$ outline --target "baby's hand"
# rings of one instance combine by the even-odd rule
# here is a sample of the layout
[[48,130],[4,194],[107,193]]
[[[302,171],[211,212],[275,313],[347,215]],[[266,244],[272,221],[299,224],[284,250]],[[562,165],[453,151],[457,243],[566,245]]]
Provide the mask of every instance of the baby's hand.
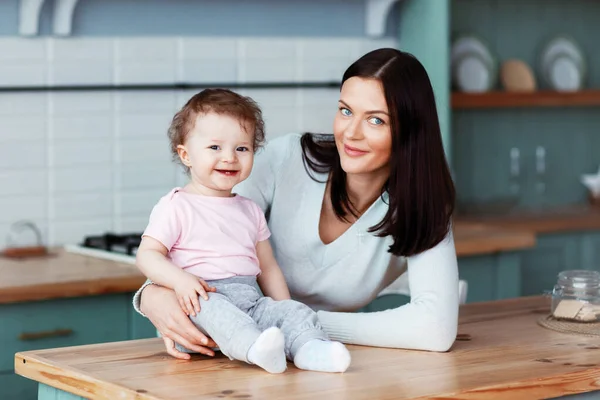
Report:
[[186,273],[173,289],[174,289],[180,305],[182,309],[186,314],[195,316],[200,310],[200,306],[198,296],[202,296],[203,300],[208,300],[207,292],[216,292],[216,288],[210,286],[202,279],[188,273]]

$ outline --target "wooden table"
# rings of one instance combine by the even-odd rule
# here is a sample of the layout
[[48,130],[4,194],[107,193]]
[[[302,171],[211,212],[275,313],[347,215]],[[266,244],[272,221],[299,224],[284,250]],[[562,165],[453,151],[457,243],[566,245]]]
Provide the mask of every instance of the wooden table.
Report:
[[[93,399],[205,399],[212,398],[235,399],[376,399],[465,399],[488,398],[507,400],[545,398],[600,389],[600,337],[588,337],[559,333],[540,327],[535,321],[549,311],[546,299],[537,297],[462,305],[458,340],[449,353],[439,353],[352,346],[352,365],[345,374],[331,374],[301,371],[290,365],[283,375],[271,375],[255,367],[220,356],[213,358],[194,356],[191,361],[176,360],[165,354],[161,339],[152,339],[17,353],[15,357],[15,369],[18,374],[40,382],[40,399],[77,399],[81,396]],[[64,391],[78,396],[66,395]]]
[[135,265],[95,258],[69,253],[60,248],[50,250],[50,256],[20,260],[5,258],[0,258],[0,304],[27,301],[106,294],[134,292],[143,284],[145,278]]

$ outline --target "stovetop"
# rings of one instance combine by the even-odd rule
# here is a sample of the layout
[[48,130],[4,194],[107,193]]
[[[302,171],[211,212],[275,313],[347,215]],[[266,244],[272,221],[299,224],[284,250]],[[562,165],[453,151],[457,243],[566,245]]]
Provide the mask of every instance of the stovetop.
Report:
[[85,237],[82,246],[94,249],[97,249],[115,253],[124,254],[134,257],[141,242],[142,233],[119,234],[107,233],[100,236],[93,236]]
[[142,232],[138,233],[132,233],[122,234],[108,233],[101,235],[84,237],[83,242],[79,244],[63,246],[67,252],[98,258],[116,261],[131,264],[135,264],[135,256],[141,241]]

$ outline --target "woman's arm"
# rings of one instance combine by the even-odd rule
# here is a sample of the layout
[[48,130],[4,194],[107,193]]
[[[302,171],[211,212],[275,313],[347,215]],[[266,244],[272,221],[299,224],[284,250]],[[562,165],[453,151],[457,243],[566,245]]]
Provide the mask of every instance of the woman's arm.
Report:
[[287,284],[279,266],[275,259],[269,240],[265,240],[258,243],[257,248],[257,256],[258,256],[261,273],[258,278],[258,283],[264,295],[272,298],[275,300],[285,300],[291,298]]
[[408,258],[408,274],[411,297],[411,303],[394,309],[371,313],[343,313],[319,311],[318,316],[323,327],[332,339],[352,344],[373,346],[435,351],[448,351],[456,338],[458,318],[458,271],[456,255],[452,233],[446,239],[433,248],[413,257]]

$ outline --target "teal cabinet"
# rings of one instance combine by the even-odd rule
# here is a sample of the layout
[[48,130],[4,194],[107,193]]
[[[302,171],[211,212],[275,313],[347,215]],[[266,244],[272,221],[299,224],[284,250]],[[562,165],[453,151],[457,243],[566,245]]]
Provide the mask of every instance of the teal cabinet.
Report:
[[581,268],[581,262],[582,258],[580,233],[562,234],[540,235],[537,240],[537,244],[535,248],[523,252],[522,257],[521,281],[522,283],[522,295],[538,295],[552,289],[556,282],[558,273],[564,270]]
[[130,332],[129,339],[135,340],[136,339],[142,339],[156,337],[157,333],[156,329],[148,319],[138,314],[133,308],[133,306],[130,306]]
[[131,304],[132,293],[73,298],[0,305],[0,400],[23,399],[37,399],[38,383],[14,374],[14,354],[22,351],[137,339],[156,337],[156,330],[148,320],[135,313]]
[[580,264],[583,269],[593,270],[600,271],[600,232],[592,232],[583,234],[581,240],[581,259]]
[[5,400],[37,400],[38,386],[37,382],[28,379],[15,374],[12,372],[6,372],[0,373],[0,399]]
[[459,278],[466,281],[468,285],[467,296],[467,303],[474,302],[487,301],[517,297],[521,295],[521,256],[520,252],[506,252],[490,255],[458,258],[459,274]]

